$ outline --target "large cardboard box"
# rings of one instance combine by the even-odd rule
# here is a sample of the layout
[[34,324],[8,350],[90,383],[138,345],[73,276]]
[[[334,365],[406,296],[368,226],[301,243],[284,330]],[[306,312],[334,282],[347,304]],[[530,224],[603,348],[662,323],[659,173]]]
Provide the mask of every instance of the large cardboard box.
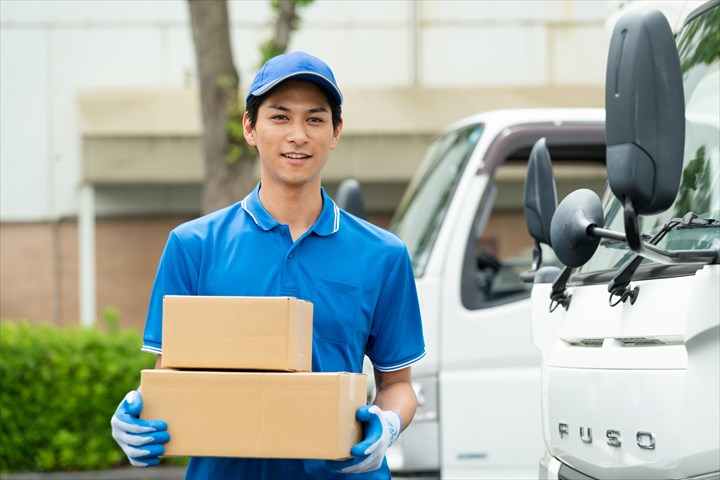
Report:
[[143,399],[142,418],[166,420],[171,439],[165,446],[165,454],[171,456],[200,456],[322,459],[338,459],[350,457],[350,447],[362,440],[362,428],[355,418],[356,410],[366,402],[366,376],[362,374],[342,373],[287,373],[182,371],[161,369],[141,371],[141,388]]
[[297,371],[308,372],[312,370],[312,328],[313,305],[309,302],[289,297],[164,296],[163,305],[163,326],[162,341],[163,345],[162,368],[220,369],[276,371]]

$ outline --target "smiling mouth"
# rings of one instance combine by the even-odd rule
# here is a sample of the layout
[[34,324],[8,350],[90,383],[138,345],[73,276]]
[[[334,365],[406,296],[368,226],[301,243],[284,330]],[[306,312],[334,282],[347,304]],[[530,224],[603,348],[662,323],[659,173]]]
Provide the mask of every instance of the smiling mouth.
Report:
[[295,160],[300,160],[310,158],[310,155],[305,154],[287,153],[281,155],[287,158]]

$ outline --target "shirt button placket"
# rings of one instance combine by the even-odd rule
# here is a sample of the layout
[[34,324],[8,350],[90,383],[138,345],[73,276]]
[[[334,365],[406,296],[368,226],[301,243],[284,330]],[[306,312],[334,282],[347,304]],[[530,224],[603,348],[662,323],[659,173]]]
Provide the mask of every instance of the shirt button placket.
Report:
[[295,247],[291,245],[290,248],[286,254],[282,271],[281,288],[283,295],[293,296],[297,296],[297,286],[295,280],[293,260]]

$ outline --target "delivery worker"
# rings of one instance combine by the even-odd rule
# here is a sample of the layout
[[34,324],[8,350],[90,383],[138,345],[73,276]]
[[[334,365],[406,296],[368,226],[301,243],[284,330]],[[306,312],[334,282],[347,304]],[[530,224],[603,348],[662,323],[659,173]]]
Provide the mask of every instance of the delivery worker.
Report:
[[[404,244],[395,235],[340,210],[321,186],[321,172],[338,143],[343,126],[341,111],[343,97],[330,68],[323,61],[302,51],[273,57],[258,71],[249,90],[243,122],[245,140],[259,151],[260,181],[253,191],[240,202],[175,228],[170,234],[161,259],[151,296],[142,350],[162,356],[162,300],[164,295],[292,296],[314,303],[312,359],[314,372],[361,372],[366,354],[374,366],[377,391],[373,404],[361,407],[355,416],[364,424],[365,438],[351,449],[352,459],[341,461],[231,458],[191,458],[186,474],[188,479],[262,479],[391,478],[384,454],[411,421],[416,409],[416,397],[411,385],[410,366],[425,355],[418,301],[410,260]],[[113,435],[134,466],[156,465],[170,436],[164,421],[139,419],[142,403],[140,392],[131,391],[121,403],[111,421]]]

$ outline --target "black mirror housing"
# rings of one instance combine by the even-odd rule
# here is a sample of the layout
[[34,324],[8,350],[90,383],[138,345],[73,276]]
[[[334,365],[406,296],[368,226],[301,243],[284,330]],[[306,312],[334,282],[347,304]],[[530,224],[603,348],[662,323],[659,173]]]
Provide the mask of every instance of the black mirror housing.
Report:
[[335,195],[335,201],[338,206],[349,213],[366,221],[367,215],[362,190],[359,182],[355,179],[346,179],[341,182]]
[[681,176],[685,133],[685,115],[683,85],[680,64],[671,28],[665,16],[657,10],[638,10],[627,13],[617,23],[611,37],[606,75],[606,129],[608,182],[613,193],[623,204],[627,198],[633,203],[638,214],[652,214],[662,212],[671,206],[676,196]]
[[550,155],[546,145],[546,140],[543,136],[534,144],[529,157],[524,189],[524,210],[527,228],[529,233],[536,241],[551,245],[550,225],[557,206],[557,195],[556,186],[553,174]]
[[600,199],[595,192],[587,189],[580,189],[571,193],[559,204],[551,223],[551,234],[554,250],[559,260],[565,265],[573,268],[578,267],[586,263],[596,251],[600,241],[600,237],[593,235],[593,228],[603,226],[604,218]]

